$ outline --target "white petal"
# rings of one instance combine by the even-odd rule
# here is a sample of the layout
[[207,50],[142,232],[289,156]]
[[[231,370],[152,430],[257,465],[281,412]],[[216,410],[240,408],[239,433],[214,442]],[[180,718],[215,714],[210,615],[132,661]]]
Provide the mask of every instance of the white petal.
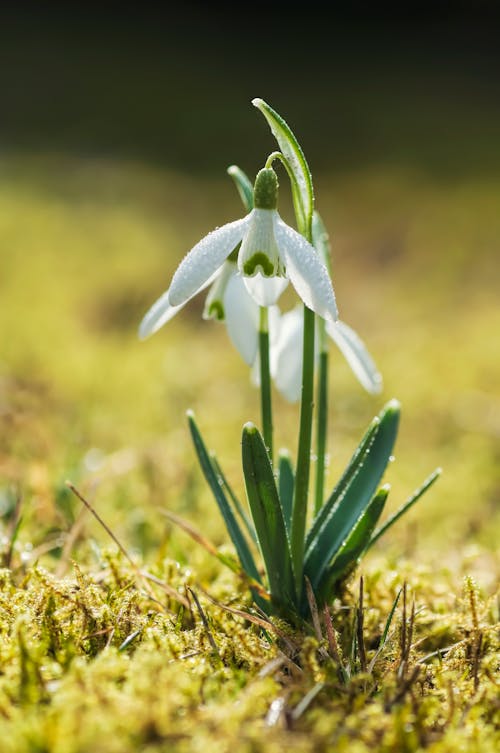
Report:
[[225,225],[211,232],[195,245],[182,261],[174,274],[170,288],[169,298],[171,305],[177,306],[184,303],[216,272],[242,239],[249,221],[250,214],[246,218]]
[[224,297],[227,285],[230,279],[236,274],[237,270],[236,263],[229,261],[225,261],[215,275],[215,280],[211,287],[206,299],[203,314],[203,319],[211,319],[224,320],[225,316],[224,307]]
[[270,306],[276,303],[282,293],[288,285],[288,280],[284,277],[273,277],[267,278],[259,273],[252,277],[243,277],[244,283],[248,292],[254,300],[260,306]]
[[227,283],[224,298],[225,320],[228,334],[232,342],[248,365],[252,365],[256,358],[258,346],[259,307],[247,292],[241,275],[233,274]]
[[144,339],[152,335],[166,323],[172,319],[187,303],[190,299],[210,285],[217,276],[217,272],[207,280],[183,303],[176,306],[172,306],[169,301],[170,289],[162,294],[146,313],[141,322],[139,328],[139,338]]
[[279,339],[280,333],[281,313],[279,307],[275,305],[268,307],[268,320],[269,340],[271,349],[276,345]]
[[275,222],[275,236],[286,266],[286,272],[299,296],[308,307],[325,319],[334,322],[339,318],[332,284],[328,273],[317,251],[305,238],[283,222],[278,216]]
[[302,378],[302,350],[303,328],[303,312],[300,306],[281,316],[279,336],[275,346],[271,349],[271,372],[278,390],[290,402],[295,402],[299,400],[301,394]]
[[280,273],[280,256],[274,233],[274,222],[277,210],[254,208],[249,215],[249,224],[238,254],[238,267],[241,274],[252,277],[259,272],[268,278]]
[[169,304],[169,290],[167,290],[150,308],[143,318],[140,324],[138,333],[140,339],[145,339],[154,333],[173,317],[185,304],[174,307]]
[[339,348],[346,359],[353,372],[363,387],[369,392],[373,394],[379,393],[382,389],[382,377],[361,339],[354,330],[343,322],[339,320],[334,324],[326,322],[326,331]]
[[256,356],[254,363],[251,368],[250,375],[251,382],[255,387],[260,388],[260,356],[258,350]]

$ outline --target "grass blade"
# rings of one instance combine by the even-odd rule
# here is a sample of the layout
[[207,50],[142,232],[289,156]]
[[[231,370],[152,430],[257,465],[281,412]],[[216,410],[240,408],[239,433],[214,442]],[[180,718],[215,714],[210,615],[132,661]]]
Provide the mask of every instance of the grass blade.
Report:
[[188,411],[188,421],[193,441],[202,471],[213,493],[242,566],[246,573],[252,578],[260,582],[261,578],[246,540],[242,532],[220,484],[211,459],[195,422],[193,413]]
[[242,448],[243,469],[248,499],[267,575],[273,601],[277,606],[282,608],[295,602],[294,583],[289,544],[284,518],[268,453],[258,429],[250,422],[243,427]]
[[242,568],[241,564],[234,556],[221,553],[213,543],[202,535],[191,523],[172,512],[168,510],[161,510],[161,512],[169,521],[173,523],[186,533],[197,544],[202,547],[211,555],[218,559],[223,565],[227,567],[236,574],[242,575]]
[[403,586],[398,592],[395,598],[391,609],[386,622],[381,638],[380,643],[370,663],[367,671],[371,674],[373,670],[377,660],[384,648],[386,644],[388,637],[390,628],[400,596],[403,591]]

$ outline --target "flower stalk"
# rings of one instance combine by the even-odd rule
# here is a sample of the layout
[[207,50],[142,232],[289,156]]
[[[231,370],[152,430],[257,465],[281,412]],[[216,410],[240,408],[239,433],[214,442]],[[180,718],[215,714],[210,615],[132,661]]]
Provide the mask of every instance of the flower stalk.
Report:
[[323,505],[324,497],[325,473],[326,468],[327,448],[328,410],[328,384],[329,358],[327,349],[321,345],[321,341],[324,340],[324,323],[320,322],[317,327],[323,329],[323,337],[318,337],[319,343],[319,358],[317,384],[317,402],[318,406],[316,428],[316,468],[314,510],[316,516]]
[[[421,497],[440,475],[438,468],[386,523],[378,525],[390,487],[383,481],[392,456],[399,424],[400,406],[396,400],[389,401],[372,421],[331,493],[325,493],[329,400],[329,342],[333,339],[364,389],[375,395],[382,389],[382,379],[368,351],[356,332],[339,319],[331,280],[328,235],[314,207],[313,184],[307,161],[292,131],[279,114],[260,98],[252,101],[266,119],[280,148],[268,156],[253,185],[235,164],[229,168],[247,213],[243,218],[219,227],[199,241],[180,263],[166,292],[157,300],[143,318],[138,333],[144,339],[158,330],[200,292],[209,288],[203,317],[225,322],[229,336],[259,382],[262,434],[252,422],[244,424],[241,443],[243,474],[249,515],[228,483],[217,458],[207,449],[192,413],[188,414],[190,431],[201,468],[224,522],[238,558],[218,557],[247,581],[251,596],[260,610],[297,622],[309,618],[310,603],[305,586],[308,582],[320,607],[340,593],[340,587],[373,544]],[[280,450],[278,463],[274,464],[272,380],[290,402],[300,401],[296,466],[287,450]],[[297,230],[285,224],[278,214],[278,180],[272,164],[280,161],[289,179]],[[281,315],[276,303],[289,281],[303,304]],[[316,453],[314,493],[310,496],[313,428]]]
[[268,452],[271,464],[273,463],[273,431],[272,408],[270,362],[268,309],[265,307],[260,307],[259,338],[260,376],[261,410],[263,433],[264,442]]
[[314,398],[314,350],[315,318],[314,313],[304,305],[303,362],[299,433],[295,487],[292,517],[291,538],[291,551],[296,590],[300,597],[304,585],[303,572],[304,544],[308,502],[311,455],[312,429]]
[[[323,504],[327,450],[328,416],[328,393],[329,359],[326,338],[326,326],[324,320],[319,320],[317,328],[317,335],[319,354],[318,376],[317,383],[317,399],[318,407],[316,425],[316,471],[314,505],[314,514],[318,514]],[[331,271],[330,249],[328,241],[328,235],[318,212],[314,212],[312,216],[311,225],[312,240],[330,275]]]

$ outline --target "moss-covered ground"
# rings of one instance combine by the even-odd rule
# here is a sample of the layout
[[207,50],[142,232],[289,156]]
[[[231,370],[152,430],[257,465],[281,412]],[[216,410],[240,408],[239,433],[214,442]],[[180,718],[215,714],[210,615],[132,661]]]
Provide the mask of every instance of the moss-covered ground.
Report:
[[[350,679],[343,678],[324,623],[319,634],[288,634],[284,626],[264,627],[226,609],[249,610],[245,587],[163,515],[165,508],[185,517],[218,547],[229,548],[218,514],[197,468],[183,415],[190,406],[240,493],[239,434],[243,421],[258,417],[258,397],[222,326],[202,322],[196,302],[151,341],[138,343],[135,328],[144,310],[162,289],[183,249],[212,225],[240,212],[229,181],[200,182],[130,164],[118,166],[48,157],[3,159],[0,200],[4,269],[2,282],[1,445],[2,579],[0,704],[4,751],[247,750],[421,750],[496,750],[498,715],[498,439],[497,355],[493,346],[499,324],[495,293],[495,242],[500,230],[493,207],[498,187],[488,182],[442,188],[414,175],[373,173],[337,176],[335,264],[340,307],[369,344],[386,379],[381,398],[365,397],[333,350],[330,484],[370,418],[387,398],[397,396],[404,406],[396,460],[390,470],[394,508],[438,464],[445,472],[435,487],[366,559],[341,599],[331,606],[333,626]],[[88,499],[146,577],[140,575],[65,483],[68,478]],[[279,442],[293,442],[296,409],[277,400]],[[361,573],[364,579],[363,638],[367,658],[361,658],[355,623]],[[406,582],[406,619],[401,595],[383,650],[375,657],[395,596]],[[322,209],[328,222],[332,201],[325,178]],[[366,259],[366,246],[380,258]],[[453,261],[441,249],[454,249]]]
[[[499,745],[499,500],[500,372],[498,356],[499,307],[500,176],[493,163],[487,166],[488,140],[469,144],[470,120],[454,119],[453,88],[437,119],[458,124],[451,143],[467,145],[464,170],[428,169],[428,162],[378,159],[323,163],[312,143],[311,160],[319,209],[331,234],[335,285],[342,318],[361,333],[384,376],[384,392],[375,398],[364,394],[338,353],[331,349],[330,487],[374,414],[393,396],[402,402],[402,417],[395,458],[385,479],[393,485],[387,509],[391,513],[437,465],[444,473],[424,498],[374,547],[320,623],[300,633],[280,623],[267,624],[252,611],[246,586],[164,515],[167,510],[187,520],[223,552],[232,552],[221,521],[195,460],[184,415],[189,407],[237,492],[243,495],[239,453],[241,425],[259,417],[258,397],[246,368],[229,344],[223,325],[201,321],[202,301],[196,300],[150,341],[138,342],[137,325],[149,305],[165,289],[179,259],[207,230],[242,215],[238,197],[225,173],[223,145],[219,172],[185,173],[164,162],[41,145],[24,136],[28,120],[19,126],[20,141],[0,154],[0,749],[6,753],[103,753],[331,751],[398,753],[496,753]],[[277,444],[295,451],[297,408],[275,398]],[[490,130],[498,120],[497,109],[477,93],[476,107]],[[237,148],[231,157],[250,173],[261,167]],[[108,531],[67,486],[68,479],[103,519]],[[268,94],[255,90],[244,97],[245,117],[258,123],[248,99]],[[272,150],[263,123],[258,138]],[[291,215],[283,191],[283,216]]]

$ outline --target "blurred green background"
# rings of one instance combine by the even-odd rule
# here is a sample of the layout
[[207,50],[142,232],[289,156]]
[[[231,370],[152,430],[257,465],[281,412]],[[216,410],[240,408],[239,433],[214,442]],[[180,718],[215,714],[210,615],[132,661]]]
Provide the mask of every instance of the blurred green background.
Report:
[[[180,258],[210,229],[243,215],[239,199],[225,170],[235,162],[253,177],[275,145],[261,115],[251,105],[252,97],[262,97],[285,117],[300,140],[314,175],[317,203],[331,236],[335,287],[342,319],[359,330],[384,375],[384,394],[375,398],[364,394],[338,353],[332,349],[329,482],[331,486],[371,417],[393,396],[402,402],[402,425],[389,481],[393,484],[392,510],[439,464],[444,477],[383,545],[397,556],[409,553],[426,562],[449,560],[451,567],[495,549],[499,534],[500,448],[499,282],[500,218],[500,69],[494,8],[487,3],[444,5],[427,13],[369,11],[356,4],[327,20],[320,5],[308,4],[302,18],[294,6],[253,4],[233,16],[228,8],[190,4],[174,11],[143,5],[132,10],[113,4],[93,8],[21,4],[0,9],[0,512],[7,522],[18,494],[24,499],[24,535],[37,552],[60,552],[60,532],[70,530],[79,510],[63,483],[68,477],[87,494],[130,548],[190,558],[188,541],[165,523],[158,508],[175,510],[199,525],[218,545],[227,541],[190,447],[184,410],[194,408],[202,431],[240,492],[239,442],[242,423],[258,419],[258,396],[222,325],[201,321],[202,300],[196,300],[150,341],[139,343],[136,332],[141,316],[167,285]],[[276,398],[277,441],[295,451],[297,408]],[[290,201],[282,175],[282,216],[291,220]],[[104,534],[89,520],[81,542]]]

